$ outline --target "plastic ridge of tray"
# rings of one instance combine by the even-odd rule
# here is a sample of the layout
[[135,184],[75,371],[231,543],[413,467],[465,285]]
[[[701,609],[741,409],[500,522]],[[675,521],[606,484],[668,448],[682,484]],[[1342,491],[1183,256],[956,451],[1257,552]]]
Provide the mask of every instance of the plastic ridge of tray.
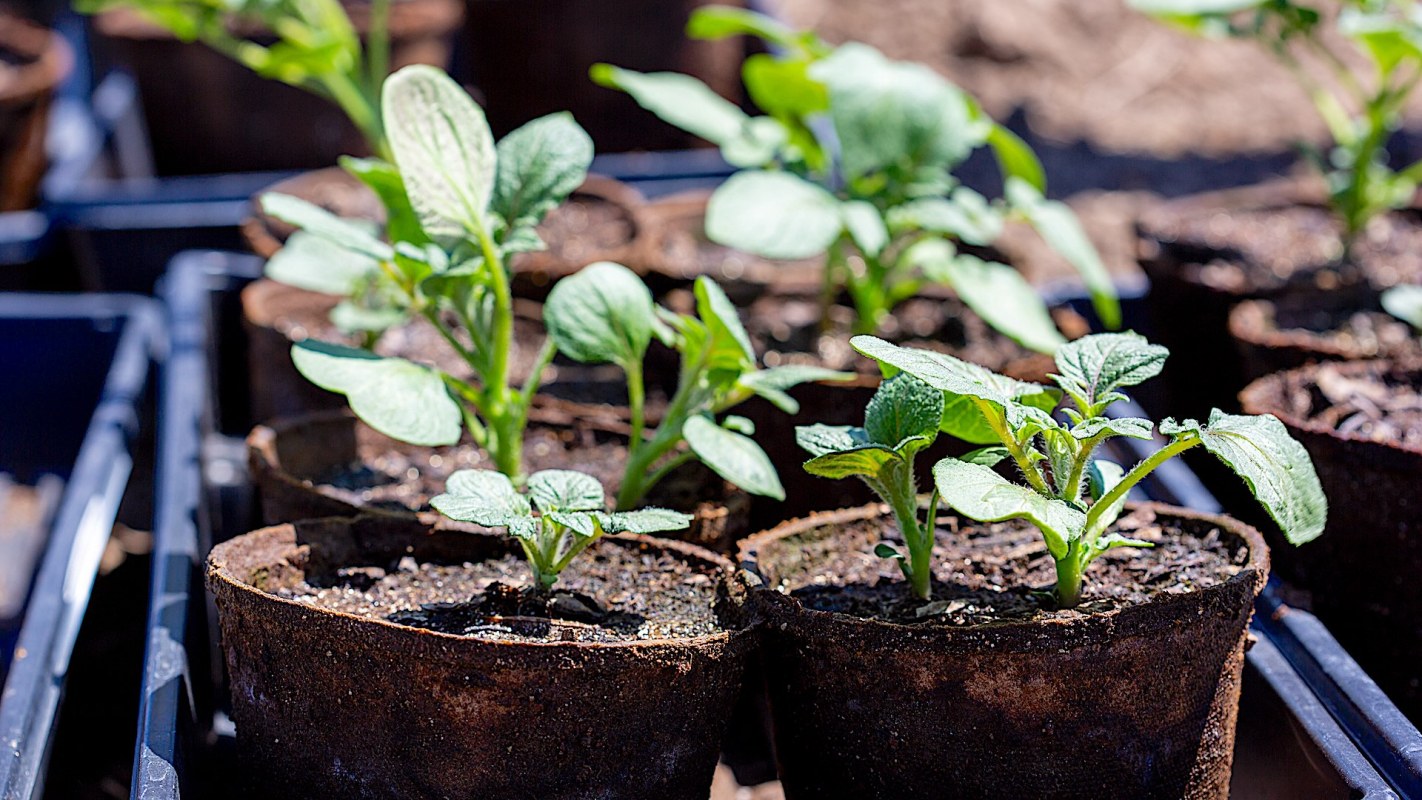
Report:
[[150,363],[161,356],[164,342],[161,317],[155,301],[132,296],[0,294],[0,315],[24,318],[126,317],[97,406],[90,420],[38,570],[9,673],[0,698],[0,799],[29,800],[42,793],[45,768],[70,657],[93,583],[133,463],[128,445],[138,426],[136,406],[146,386]]

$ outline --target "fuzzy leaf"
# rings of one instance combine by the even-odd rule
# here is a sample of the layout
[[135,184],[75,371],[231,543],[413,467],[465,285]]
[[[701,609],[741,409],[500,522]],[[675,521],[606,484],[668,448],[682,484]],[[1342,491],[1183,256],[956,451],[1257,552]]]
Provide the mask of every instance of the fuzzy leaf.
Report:
[[487,228],[485,220],[498,166],[493,138],[483,112],[473,99],[441,69],[417,64],[400,69],[384,81],[381,110],[387,127],[388,139],[412,205],[426,233],[435,237],[465,238],[470,232]]
[[386,235],[390,241],[422,245],[430,241],[421,226],[420,221],[411,204],[401,175],[394,165],[379,159],[341,156],[338,160],[341,167],[361,181],[377,195],[386,211]]
[[381,332],[400,324],[408,318],[404,311],[394,308],[371,308],[360,305],[349,300],[344,300],[331,310],[329,319],[336,328],[344,333]]
[[1412,325],[1417,331],[1422,332],[1422,286],[1416,285],[1401,285],[1386,290],[1381,297],[1382,306],[1388,313]]
[[626,532],[644,534],[687,529],[694,519],[692,515],[660,508],[647,508],[630,511],[599,514],[602,527],[608,533]]
[[1191,419],[1178,424],[1170,418],[1160,423],[1162,434],[1175,438],[1192,434],[1199,437],[1204,447],[1240,476],[1292,544],[1301,544],[1312,540],[1323,532],[1327,516],[1327,500],[1308,454],[1302,445],[1291,437],[1282,422],[1270,415],[1230,415],[1216,409],[1212,411],[1207,426]]
[[567,512],[590,511],[603,511],[605,504],[605,494],[601,483],[589,475],[571,470],[544,470],[531,474],[528,479],[528,491],[535,505],[544,513],[559,511]]
[[513,519],[530,517],[532,510],[527,499],[517,491],[508,477],[493,470],[461,470],[451,474],[446,483],[446,492],[431,499],[431,506],[452,519],[474,523],[490,527],[508,527]]
[[698,316],[707,329],[710,352],[708,363],[710,367],[741,370],[753,368],[755,357],[751,342],[734,305],[715,281],[706,276],[699,276],[693,284]]
[[[1042,298],[1017,270],[1004,264],[985,261],[970,255],[941,253],[947,258],[930,258],[920,262],[920,267],[931,280],[950,285],[964,302],[995,329],[1030,349],[1045,353],[1053,353],[1066,342],[1054,323]],[[921,245],[915,248],[917,257],[923,257],[925,248]]]
[[996,240],[1001,233],[1004,223],[1003,216],[979,194],[965,187],[958,187],[949,198],[939,197],[922,198],[891,208],[888,213],[889,226],[896,231],[918,230],[947,235],[972,245],[987,246]]
[[296,227],[312,236],[324,239],[347,250],[376,261],[385,261],[393,258],[393,249],[361,225],[339,217],[322,208],[300,198],[277,193],[267,193],[260,196],[262,211],[269,216]]
[[706,235],[715,243],[774,259],[802,259],[822,254],[836,241],[844,227],[838,199],[820,186],[785,172],[743,171],[732,176],[712,194],[705,217]]
[[870,440],[876,444],[897,448],[901,442],[916,437],[932,441],[936,436],[941,422],[944,405],[944,393],[907,373],[903,373],[883,381],[866,406],[864,429]]
[[1094,417],[1084,420],[1071,428],[1071,435],[1078,440],[1084,440],[1096,437],[1104,432],[1109,436],[1119,436],[1147,440],[1152,439],[1153,425],[1149,420],[1137,418],[1118,418]]
[[1011,456],[1010,452],[1006,447],[998,446],[989,446],[972,450],[957,459],[967,463],[993,468]]
[[868,434],[863,428],[854,426],[832,426],[821,424],[807,426],[796,426],[796,442],[813,457],[856,449],[871,444]]
[[867,444],[849,449],[819,455],[805,462],[803,466],[807,473],[821,477],[833,479],[861,476],[873,478],[879,476],[885,466],[892,462],[901,460],[900,455],[888,446],[876,444]]
[[567,111],[536,118],[513,131],[496,144],[497,168],[490,207],[504,217],[510,228],[535,225],[551,210],[561,203],[585,181],[593,156],[593,141]]
[[785,498],[784,490],[773,465],[761,447],[751,438],[719,426],[709,416],[699,415],[687,419],[682,432],[688,445],[700,460],[724,479],[750,493],[781,500]]
[[314,292],[344,296],[353,293],[361,282],[380,266],[378,261],[320,236],[299,229],[289,237],[281,248],[265,263],[264,272],[266,277],[283,284]]
[[461,408],[450,395],[440,374],[432,369],[398,358],[382,358],[363,350],[311,340],[292,345],[292,361],[300,373],[317,386],[346,396],[353,412],[374,429],[400,441],[418,445],[433,446],[456,444],[461,437],[463,418]]
[[1057,370],[1089,404],[1095,405],[1119,388],[1137,385],[1159,374],[1169,353],[1166,348],[1151,344],[1143,337],[1133,332],[1088,335],[1063,345],[1058,351],[1055,358]]
[[993,522],[1024,518],[1033,523],[1043,533],[1053,557],[1059,559],[1066,555],[1068,544],[1081,536],[1085,525],[1085,514],[1062,501],[1044,496],[1027,487],[1010,482],[988,467],[946,458],[933,467],[935,481],[944,502],[963,515],[981,522]]
[[622,265],[598,261],[555,283],[544,307],[544,320],[548,333],[562,354],[581,363],[615,363],[626,369],[641,362],[650,343],[655,312],[651,293],[637,275]]

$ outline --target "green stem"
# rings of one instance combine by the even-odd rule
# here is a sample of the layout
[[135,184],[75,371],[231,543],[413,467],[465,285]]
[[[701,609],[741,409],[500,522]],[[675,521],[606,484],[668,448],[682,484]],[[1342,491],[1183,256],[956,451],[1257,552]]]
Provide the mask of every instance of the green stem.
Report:
[[634,361],[627,364],[624,369],[627,380],[627,389],[631,419],[630,445],[635,448],[643,441],[645,418],[644,406],[645,402],[645,393],[643,371],[643,365],[639,362]]
[[889,477],[884,487],[887,491],[886,499],[890,504],[909,552],[909,564],[908,575],[913,594],[921,600],[931,600],[931,565],[933,538],[933,527],[924,528],[919,522],[915,479],[911,462],[904,462],[904,466]]
[[[1140,462],[1122,477],[1120,481],[1093,504],[1087,513],[1085,531],[1093,531],[1102,513],[1124,497],[1141,480],[1159,466],[1179,454],[1201,443],[1200,438],[1192,437],[1175,440]],[[1083,546],[1094,545],[1094,541],[1083,541]]]
[[1080,553],[1079,540],[1071,543],[1066,555],[1055,562],[1057,578],[1054,594],[1058,608],[1073,608],[1080,604],[1083,579],[1083,560]]
[[557,352],[556,342],[550,337],[545,339],[533,366],[532,370],[526,378],[520,393],[525,410],[529,407],[541,384],[542,374],[551,363]]
[[1002,416],[990,402],[974,397],[973,401],[994,432],[1006,447],[1031,487],[1038,492],[1049,497],[1054,496],[1045,479],[1009,430]]
[[365,138],[373,153],[384,160],[393,161],[386,141],[378,107],[372,99],[350,75],[338,72],[324,76],[321,80],[333,100],[345,113]]
[[379,97],[385,77],[390,73],[390,46],[389,19],[392,0],[372,0],[366,50],[369,92],[371,97]]

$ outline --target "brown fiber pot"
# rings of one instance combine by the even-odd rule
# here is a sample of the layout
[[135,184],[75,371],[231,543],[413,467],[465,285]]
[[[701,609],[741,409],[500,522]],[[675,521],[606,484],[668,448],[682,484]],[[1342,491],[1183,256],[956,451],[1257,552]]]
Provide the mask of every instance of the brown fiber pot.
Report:
[[[1345,433],[1311,418],[1316,365],[1266,377],[1249,385],[1240,396],[1247,414],[1274,414],[1309,452],[1329,502],[1330,513],[1324,535],[1299,549],[1280,547],[1279,571],[1286,580],[1311,594],[1312,608],[1340,641],[1411,719],[1422,723],[1422,580],[1422,500],[1417,492],[1422,483],[1422,448]],[[1422,386],[1422,369],[1399,367],[1387,362],[1360,362],[1337,367],[1347,375],[1392,373]]]
[[774,590],[781,565],[799,558],[794,541],[829,537],[837,524],[888,516],[886,507],[875,505],[812,516],[751,537],[741,545],[744,575],[755,587],[750,604],[765,636],[763,647],[781,776],[788,800],[1051,797],[1131,800],[1227,798],[1248,620],[1268,572],[1268,552],[1258,532],[1228,518],[1154,505],[1158,516],[1203,522],[1248,543],[1249,561],[1236,575],[1215,586],[1122,609],[1048,622],[990,624],[959,628],[913,626],[805,609],[796,599]]
[[[398,442],[371,429],[347,411],[331,411],[286,418],[255,427],[247,439],[249,466],[261,503],[261,518],[268,524],[330,516],[347,516],[364,513],[422,520],[431,524],[441,519],[436,512],[364,506],[325,487],[315,485],[313,480],[340,466],[368,460],[372,454],[394,450],[423,457],[424,461],[451,449],[419,447]],[[647,505],[662,503],[694,516],[690,530],[676,533],[674,537],[723,552],[733,552],[736,541],[749,533],[749,496],[717,477],[703,466],[692,462],[671,473],[657,489],[667,488],[681,476],[706,494],[661,498],[654,489]],[[549,401],[534,409],[528,426],[550,428],[569,448],[580,440],[625,441],[629,432],[625,423],[599,408]],[[610,498],[616,487],[605,486]]]
[[[645,211],[646,201],[638,190],[618,180],[591,174],[563,205],[551,212],[539,228],[550,247],[546,250],[517,254],[512,261],[514,296],[535,299],[545,298],[555,281],[597,260],[621,263],[640,273],[646,272],[646,250],[653,226]],[[242,235],[255,254],[270,259],[296,228],[262,213],[258,203],[259,195],[271,192],[293,195],[345,218],[384,224],[386,212],[374,192],[341,167],[330,167],[297,175],[272,185],[253,197],[253,214],[242,223]]]
[[[1365,300],[1352,295],[1325,294],[1303,298],[1284,298],[1277,301],[1261,300],[1244,301],[1233,308],[1229,316],[1229,331],[1236,343],[1243,365],[1244,377],[1250,381],[1317,361],[1352,361],[1376,359],[1422,359],[1422,343],[1408,324],[1385,313],[1374,295]],[[1350,320],[1363,320],[1364,331],[1349,330]]]
[[[151,138],[155,167],[160,175],[200,174],[245,171],[308,169],[333,163],[339,155],[369,153],[364,138],[337,106],[306,91],[262,77],[200,43],[183,42],[129,9],[99,13],[94,24],[99,37],[95,45],[133,73],[138,83],[146,128]],[[451,52],[452,36],[462,20],[463,4],[457,0],[398,0],[390,5],[391,70],[412,64],[447,65]],[[358,31],[365,31],[369,16],[369,3],[344,3]],[[267,44],[273,40],[261,30],[240,27],[233,32]]]
[[0,212],[28,209],[35,205],[40,183],[47,165],[45,144],[50,105],[57,87],[71,72],[74,57],[65,40],[51,31],[8,13],[0,13],[0,52],[8,63],[4,84],[0,91]]
[[311,521],[259,530],[216,546],[207,562],[207,584],[216,597],[244,780],[258,796],[274,798],[528,798],[575,800],[597,797],[706,800],[727,716],[755,635],[736,622],[741,601],[726,588],[729,563],[701,549],[675,542],[619,534],[594,545],[661,551],[682,559],[720,583],[726,630],[693,638],[619,643],[517,643],[452,635],[315,608],[267,593],[311,573],[328,575],[345,565],[394,564],[403,557],[457,564],[516,552],[513,540],[471,529],[432,529],[413,520],[362,517]]

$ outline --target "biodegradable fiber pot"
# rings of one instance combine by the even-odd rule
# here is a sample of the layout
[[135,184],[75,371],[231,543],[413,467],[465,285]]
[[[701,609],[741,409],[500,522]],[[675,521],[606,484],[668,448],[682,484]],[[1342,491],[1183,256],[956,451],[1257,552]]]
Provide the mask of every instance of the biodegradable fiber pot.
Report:
[[[889,527],[891,516],[878,504],[792,521],[742,542],[743,576],[755,586],[750,605],[764,632],[763,651],[782,779],[788,800],[1045,797],[1138,800],[1149,798],[1225,799],[1228,791],[1247,625],[1268,571],[1268,553],[1258,532],[1231,519],[1153,505],[1136,506],[1163,521],[1166,530],[1205,536],[1214,529],[1234,552],[1235,574],[1203,589],[1157,595],[1149,601],[1104,612],[1060,613],[1048,617],[955,626],[930,623],[906,624],[808,608],[776,586],[837,585],[835,577],[815,572],[820,561],[844,547],[834,538],[854,524]],[[973,549],[954,550],[954,564],[975,558]],[[951,541],[956,541],[972,523],[961,523]],[[870,559],[867,539],[855,542]]]
[[1243,362],[1244,375],[1250,381],[1317,361],[1352,361],[1378,359],[1422,359],[1422,343],[1409,325],[1382,310],[1377,296],[1370,293],[1361,298],[1355,293],[1332,293],[1316,296],[1244,301],[1233,308],[1229,316],[1229,332],[1236,342]]
[[[172,175],[314,168],[334,162],[339,155],[369,152],[363,137],[338,107],[303,90],[262,77],[200,43],[183,42],[129,9],[102,12],[95,20],[98,47],[135,74],[158,174]],[[463,4],[457,0],[397,0],[390,5],[391,70],[412,64],[446,65],[450,59],[452,35],[462,20]],[[345,5],[358,31],[367,30],[370,3],[349,1]],[[239,30],[235,33],[263,42],[261,30]]]
[[[472,443],[440,448],[409,446],[378,433],[347,411],[328,411],[286,418],[255,427],[247,439],[250,472],[260,498],[262,520],[269,524],[329,516],[346,516],[362,513],[437,521],[440,515],[425,507],[430,496],[443,490],[444,479],[457,469],[491,467]],[[614,497],[626,457],[627,425],[604,408],[539,399],[532,413],[524,452],[525,470],[564,468],[588,472],[603,481],[608,497]],[[733,552],[736,541],[748,533],[749,497],[698,463],[689,463],[673,471],[651,491],[644,505],[668,507],[694,515],[690,528],[674,536],[722,552]]]
[[597,543],[588,557],[617,548],[675,559],[716,588],[717,630],[695,636],[608,642],[526,640],[450,634],[287,600],[277,594],[304,582],[330,586],[343,568],[396,571],[400,561],[453,565],[503,558],[519,550],[514,540],[469,528],[431,529],[412,520],[364,517],[319,520],[258,530],[217,546],[208,559],[207,581],[216,598],[244,778],[259,796],[277,798],[529,798],[572,800],[597,797],[706,800],[727,716],[755,635],[738,623],[739,601],[727,588],[728,561],[682,543],[620,534]]
[[50,31],[8,13],[0,13],[0,60],[5,61],[3,79],[0,83],[0,212],[28,209],[34,205],[39,185],[47,165],[45,142],[50,106],[57,86],[69,75],[74,57],[64,39]]
[[[1422,580],[1422,519],[1418,491],[1422,474],[1422,369],[1376,361],[1345,364],[1319,364],[1266,377],[1249,385],[1240,397],[1247,414],[1274,414],[1309,452],[1330,505],[1326,533],[1298,549],[1280,547],[1279,570],[1285,579],[1310,593],[1313,609],[1349,651],[1413,721],[1422,721]],[[1413,420],[1409,437],[1353,427],[1356,422],[1379,419],[1373,414],[1356,412],[1390,403],[1385,396],[1366,396],[1381,386],[1402,390],[1394,402]],[[1350,395],[1358,396],[1357,409],[1348,402],[1334,403]]]

